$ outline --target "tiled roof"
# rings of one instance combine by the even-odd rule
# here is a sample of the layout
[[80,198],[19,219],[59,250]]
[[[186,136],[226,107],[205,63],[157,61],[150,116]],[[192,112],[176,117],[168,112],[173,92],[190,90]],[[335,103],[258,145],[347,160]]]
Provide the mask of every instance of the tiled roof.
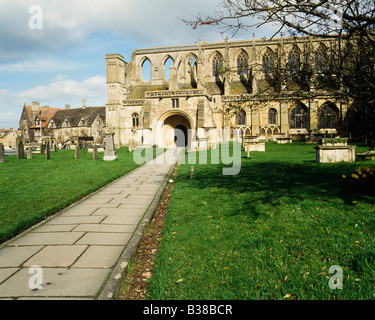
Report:
[[82,118],[86,121],[86,125],[91,126],[98,114],[101,117],[103,121],[105,121],[106,113],[105,107],[87,107],[85,108],[63,109],[61,109],[54,115],[53,120],[55,124],[58,128],[62,126],[65,119],[68,119],[70,126],[74,127],[78,126]]

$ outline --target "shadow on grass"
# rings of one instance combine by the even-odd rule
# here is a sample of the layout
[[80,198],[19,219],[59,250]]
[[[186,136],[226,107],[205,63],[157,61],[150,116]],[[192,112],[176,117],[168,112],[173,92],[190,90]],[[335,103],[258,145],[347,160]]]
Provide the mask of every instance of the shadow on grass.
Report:
[[354,201],[361,201],[370,204],[375,204],[374,192],[369,188],[356,186],[349,181],[342,178],[342,170],[349,167],[341,166],[322,166],[308,161],[301,163],[267,162],[263,163],[249,161],[242,166],[240,174],[233,176],[222,176],[222,165],[196,165],[193,179],[187,174],[180,174],[177,179],[186,184],[187,188],[205,189],[213,188],[223,194],[233,195],[233,202],[238,201],[238,204],[232,204],[231,211],[233,215],[246,213],[256,218],[269,207],[270,209],[276,206],[291,204],[308,203],[315,205],[320,202],[335,205],[340,198],[346,205],[352,206]]

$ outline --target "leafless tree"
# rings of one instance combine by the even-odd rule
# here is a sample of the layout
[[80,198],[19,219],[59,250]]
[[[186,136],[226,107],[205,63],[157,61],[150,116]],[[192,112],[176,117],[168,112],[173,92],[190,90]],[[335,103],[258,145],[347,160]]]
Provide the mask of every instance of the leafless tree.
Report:
[[[272,38],[282,33],[288,33],[293,36],[302,35],[331,39],[339,42],[335,52],[331,52],[334,63],[326,69],[322,76],[315,78],[315,85],[323,86],[328,90],[337,93],[337,84],[341,89],[341,94],[355,101],[355,110],[367,135],[375,137],[375,4],[375,0],[314,0],[310,1],[304,0],[222,0],[219,5],[219,9],[208,15],[199,14],[192,20],[184,20],[185,23],[195,28],[206,26],[214,26],[220,29],[225,33],[231,32],[233,36],[241,29],[247,30],[269,24],[275,25],[275,29]],[[287,74],[282,70],[278,70],[278,74]],[[301,69],[302,72],[308,73],[309,69]]]

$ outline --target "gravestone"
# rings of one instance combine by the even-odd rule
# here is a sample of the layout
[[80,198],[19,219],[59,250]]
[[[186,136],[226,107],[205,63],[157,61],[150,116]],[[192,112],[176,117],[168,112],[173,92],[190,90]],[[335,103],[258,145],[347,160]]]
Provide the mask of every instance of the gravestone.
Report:
[[4,146],[1,142],[0,145],[0,163],[4,163],[4,161],[5,155],[4,157],[5,151]]
[[93,158],[94,160],[98,159],[98,149],[96,144],[94,144],[93,149]]
[[23,159],[25,154],[24,151],[24,145],[22,141],[18,141],[17,144],[17,159]]
[[52,148],[51,148],[53,152],[56,152],[57,151],[56,142],[52,142]]
[[80,145],[78,142],[75,149],[75,159],[79,159],[80,157]]
[[27,151],[27,159],[32,159],[33,157],[33,152],[32,148],[28,148]]
[[40,144],[40,154],[44,154],[44,145],[42,141]]
[[104,161],[112,161],[117,159],[116,150],[115,152],[114,143],[114,137],[113,139],[114,133],[106,133],[106,144],[104,157]]
[[49,160],[50,158],[50,144],[48,141],[46,144],[46,148],[45,152],[46,160]]

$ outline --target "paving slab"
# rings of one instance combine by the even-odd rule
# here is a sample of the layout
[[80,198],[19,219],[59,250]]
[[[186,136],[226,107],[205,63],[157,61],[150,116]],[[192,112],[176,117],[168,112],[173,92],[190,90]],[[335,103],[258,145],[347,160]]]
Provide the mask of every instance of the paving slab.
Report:
[[22,245],[26,246],[45,245],[70,245],[74,243],[80,238],[84,235],[84,232],[62,232],[44,233],[32,232],[16,240],[9,244],[9,246],[17,246]]
[[[109,268],[113,267],[117,259],[120,255],[123,250],[123,246],[90,246],[85,252],[72,267],[77,268]],[[102,258],[100,259],[96,258],[99,256]]]
[[[49,299],[70,300],[112,299],[115,291],[118,287],[132,257],[135,253],[143,232],[155,211],[162,192],[168,180],[175,162],[170,164],[163,163],[162,158],[157,161],[152,161],[138,168],[72,205],[0,246],[0,299],[41,300]],[[41,284],[38,288],[34,288],[36,283]],[[170,149],[166,153],[171,154]]]
[[29,283],[33,274],[29,274],[29,268],[22,268],[6,281],[0,285],[0,297],[4,298],[35,297],[45,297],[52,298],[57,297],[61,298],[72,297],[95,297],[101,286],[110,272],[110,269],[78,268],[42,268],[42,290],[36,290]]
[[43,246],[29,246],[25,247],[7,247],[1,250],[0,251],[0,268],[18,267],[20,266],[38,252],[43,249]]
[[36,265],[43,267],[70,267],[87,248],[87,245],[72,245],[68,246],[46,246],[40,251],[27,261],[24,264],[25,267],[30,267]]
[[131,238],[132,234],[133,233],[108,233],[88,232],[78,241],[77,242],[78,246],[79,244],[98,245],[123,245]]

